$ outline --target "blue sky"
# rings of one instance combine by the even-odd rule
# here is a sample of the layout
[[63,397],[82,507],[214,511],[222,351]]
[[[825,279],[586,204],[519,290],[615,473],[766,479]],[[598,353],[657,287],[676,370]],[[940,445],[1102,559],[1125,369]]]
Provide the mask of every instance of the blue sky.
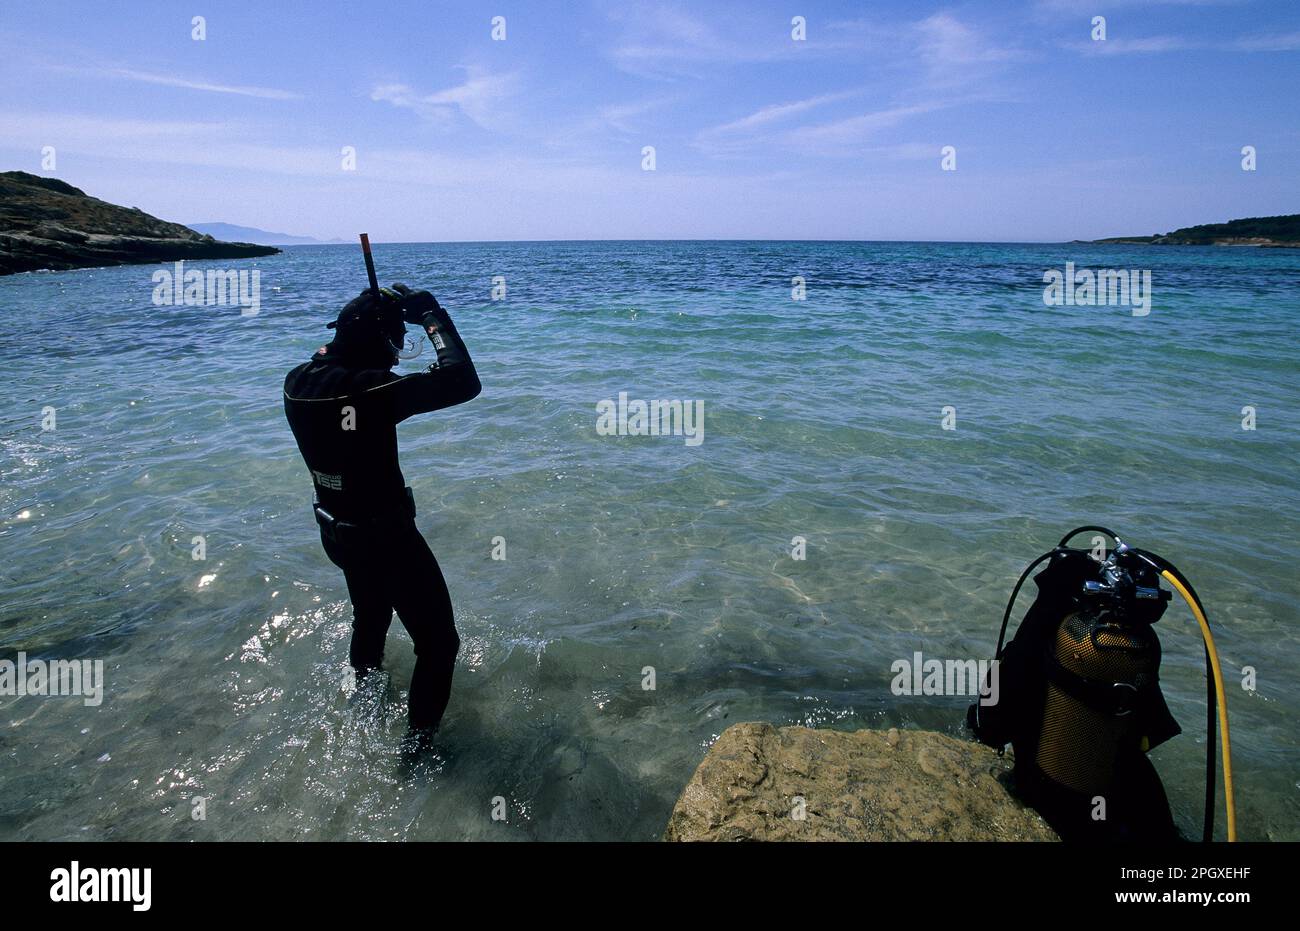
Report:
[[[1241,216],[1300,212],[1300,3],[1290,0],[1011,0],[1005,2],[711,3],[493,2],[483,4],[387,3],[64,3],[0,3],[0,166],[55,175],[98,196],[180,222],[223,221],[297,234],[347,238],[366,228],[377,241],[622,238],[765,238],[1051,241],[1151,232]],[[1244,145],[1257,147],[1258,170],[1240,170]],[[55,146],[57,170],[41,172],[41,147]],[[957,150],[957,171],[940,170],[940,149]],[[192,40],[191,16],[205,16],[207,38]],[[1106,41],[1090,39],[1094,16],[1106,17]],[[492,17],[505,16],[506,41],[492,40]],[[642,147],[655,147],[656,171],[642,171]],[[341,169],[343,146],[356,148],[356,171]],[[790,37],[795,15],[806,18],[806,41]]]

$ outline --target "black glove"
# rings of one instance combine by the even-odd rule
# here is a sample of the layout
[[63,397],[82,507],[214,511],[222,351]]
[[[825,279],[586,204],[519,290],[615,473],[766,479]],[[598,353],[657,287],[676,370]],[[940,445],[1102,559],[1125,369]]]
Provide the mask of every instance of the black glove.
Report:
[[425,326],[425,321],[431,314],[440,319],[444,314],[443,310],[431,293],[425,290],[413,291],[404,284],[397,283],[392,286],[392,292],[396,292],[399,296],[400,304],[405,322],[414,325]]

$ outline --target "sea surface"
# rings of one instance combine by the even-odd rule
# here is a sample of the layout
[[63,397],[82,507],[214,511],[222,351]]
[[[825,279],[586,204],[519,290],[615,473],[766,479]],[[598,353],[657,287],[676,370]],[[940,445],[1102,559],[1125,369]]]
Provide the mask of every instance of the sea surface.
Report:
[[[1077,524],[1102,523],[1178,564],[1207,602],[1228,681],[1240,836],[1300,840],[1300,251],[1244,248],[764,241],[377,245],[380,278],[431,289],[453,315],[476,360],[485,390],[471,404],[407,421],[398,432],[423,531],[444,568],[463,642],[449,711],[434,754],[414,759],[400,750],[413,652],[398,622],[389,635],[388,678],[358,692],[346,677],[350,614],[342,577],[323,555],[310,509],[311,485],[282,414],[281,379],[329,336],[324,325],[366,282],[355,246],[291,247],[278,257],[188,265],[260,271],[261,308],[154,305],[153,265],[0,278],[0,657],[102,659],[105,697],[92,708],[76,697],[0,696],[0,839],[486,839],[656,839],[693,770],[722,729],[750,719],[833,728],[929,728],[960,736],[968,697],[894,695],[895,660],[989,658],[1007,595],[1022,568]],[[1175,603],[1161,622],[1163,689],[1185,732],[1153,753],[1183,831],[1199,835],[1203,784],[1204,676],[1198,631],[1185,607]],[[1077,267],[1151,270],[1152,308],[1044,305],[1043,273]],[[600,435],[595,408],[623,392],[630,398],[704,401],[704,439]]]

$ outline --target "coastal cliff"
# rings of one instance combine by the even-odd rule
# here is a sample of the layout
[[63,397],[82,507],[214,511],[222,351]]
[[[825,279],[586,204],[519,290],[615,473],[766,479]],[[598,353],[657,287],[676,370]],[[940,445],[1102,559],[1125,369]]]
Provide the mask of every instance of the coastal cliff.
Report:
[[281,251],[273,247],[246,243],[222,242],[181,225],[157,219],[136,208],[125,208],[99,200],[64,182],[19,171],[0,172],[0,275],[44,269],[53,270],[199,259],[230,259],[272,255]]
[[1054,841],[1058,837],[1039,816],[1012,796],[1006,786],[1012,763],[984,745],[928,731],[899,730],[846,732],[743,722],[727,728],[709,750],[674,807],[664,837],[670,841],[764,840],[769,841]]
[[1243,218],[1216,224],[1205,224],[1178,229],[1168,233],[1142,236],[1108,238],[1093,241],[1102,244],[1202,245],[1247,246],[1284,248],[1300,248],[1300,214],[1265,217]]

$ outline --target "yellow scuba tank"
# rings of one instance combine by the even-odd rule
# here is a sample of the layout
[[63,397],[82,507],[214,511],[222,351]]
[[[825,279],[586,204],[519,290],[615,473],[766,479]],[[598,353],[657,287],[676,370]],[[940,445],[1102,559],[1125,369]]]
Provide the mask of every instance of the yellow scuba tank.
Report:
[[[979,700],[969,710],[967,722],[978,739],[1002,752],[1008,743],[1014,747],[1016,787],[1066,840],[1159,840],[1176,833],[1160,779],[1145,752],[1181,732],[1159,691],[1160,644],[1152,626],[1163,614],[1172,595],[1159,586],[1162,579],[1180,593],[1195,615],[1205,643],[1207,668],[1213,675],[1207,687],[1207,765],[1204,840],[1213,839],[1215,724],[1223,738],[1223,764],[1229,841],[1236,837],[1230,751],[1222,676],[1205,612],[1191,585],[1170,563],[1155,554],[1130,547],[1104,527],[1084,526],[1068,533],[1054,549],[1038,557],[1020,575],[1004,613],[992,670]],[[1048,566],[1033,578],[1040,592],[1010,642],[1003,646],[1012,609],[1025,580],[1044,561]],[[1066,546],[1073,537],[1087,530],[1107,535],[1116,542],[1108,555]]]

